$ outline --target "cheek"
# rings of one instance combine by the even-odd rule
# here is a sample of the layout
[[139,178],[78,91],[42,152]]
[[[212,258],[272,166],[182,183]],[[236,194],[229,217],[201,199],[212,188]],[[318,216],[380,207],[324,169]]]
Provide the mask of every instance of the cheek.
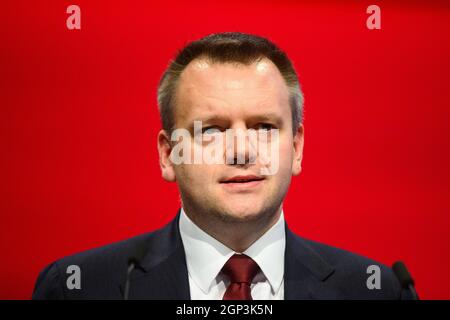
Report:
[[175,171],[177,176],[177,180],[182,183],[184,183],[186,184],[187,182],[195,180],[196,178],[195,170],[193,170],[193,166],[191,165],[180,165],[176,167]]
[[290,184],[292,175],[292,164],[294,151],[293,153],[293,147],[291,142],[284,142],[282,145],[280,142],[279,155],[279,166],[278,171],[274,178],[277,193],[284,195]]
[[279,150],[279,160],[280,168],[291,168],[294,155],[293,144],[293,143],[292,139],[285,139],[284,143],[280,141]]
[[196,186],[196,190],[200,187],[205,186],[211,182],[214,176],[214,172],[210,165],[199,165],[190,164],[186,165],[182,165],[178,166],[175,170],[178,183],[179,183],[188,187]]

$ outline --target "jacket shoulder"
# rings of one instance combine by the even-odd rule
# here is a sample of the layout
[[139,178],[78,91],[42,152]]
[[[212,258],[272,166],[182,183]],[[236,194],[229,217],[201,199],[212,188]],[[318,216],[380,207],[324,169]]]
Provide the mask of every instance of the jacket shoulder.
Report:
[[355,253],[294,235],[299,242],[304,246],[309,248],[321,257],[334,270],[324,282],[330,288],[332,288],[335,297],[342,299],[411,299],[410,293],[402,289],[398,280],[391,268],[383,264],[359,254]]
[[[129,257],[136,251],[136,247],[142,242],[150,249],[160,243],[167,230],[167,226],[155,231],[147,233],[99,247],[64,257],[46,266],[40,273],[36,281],[32,297],[32,299],[70,299],[101,298],[121,299],[122,295],[120,289],[120,285],[125,281],[127,265]],[[75,272],[79,272],[81,288],[69,289],[67,283],[68,279]],[[78,271],[73,271],[75,267]]]

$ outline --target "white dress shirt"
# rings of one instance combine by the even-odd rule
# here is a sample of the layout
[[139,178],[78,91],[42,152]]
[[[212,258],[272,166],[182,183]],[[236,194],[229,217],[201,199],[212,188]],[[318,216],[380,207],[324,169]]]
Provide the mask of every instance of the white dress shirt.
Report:
[[[191,221],[182,208],[180,214],[179,227],[185,252],[189,279],[191,300],[221,300],[229,284],[229,280],[220,272],[223,266],[235,252],[208,234]],[[251,287],[251,294],[254,300],[284,300],[284,266],[285,244],[285,227],[283,210],[278,221],[243,253],[252,258],[259,265],[260,270],[253,280]]]

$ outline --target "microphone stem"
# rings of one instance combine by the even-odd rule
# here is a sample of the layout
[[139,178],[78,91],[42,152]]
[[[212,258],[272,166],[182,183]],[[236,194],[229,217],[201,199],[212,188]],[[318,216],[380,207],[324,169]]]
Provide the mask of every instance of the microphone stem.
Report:
[[132,271],[133,271],[135,267],[135,263],[133,262],[131,262],[128,267],[127,270],[126,280],[124,290],[124,297],[123,295],[124,300],[128,300],[129,298],[130,280],[130,275]]
[[419,300],[418,297],[417,293],[413,284],[409,284],[409,286],[408,287],[412,294],[413,298],[413,300]]

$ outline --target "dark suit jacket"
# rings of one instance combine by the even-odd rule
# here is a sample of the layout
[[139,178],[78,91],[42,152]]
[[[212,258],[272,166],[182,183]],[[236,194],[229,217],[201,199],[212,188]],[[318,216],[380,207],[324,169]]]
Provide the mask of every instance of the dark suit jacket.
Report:
[[[174,220],[161,229],[123,241],[63,258],[49,265],[39,274],[34,290],[33,299],[122,299],[128,259],[139,243],[146,243],[147,250],[141,263],[130,275],[130,299],[190,299],[189,282],[184,249],[178,228],[179,212]],[[408,291],[402,290],[398,281],[390,268],[358,255],[315,242],[301,238],[290,231],[286,224],[286,239],[284,285],[284,299],[411,299]],[[366,273],[368,265],[379,265],[381,270],[381,289],[368,289],[366,283],[370,274]],[[81,289],[68,289],[66,282],[70,275],[66,272],[69,265],[78,265],[81,271]]]

